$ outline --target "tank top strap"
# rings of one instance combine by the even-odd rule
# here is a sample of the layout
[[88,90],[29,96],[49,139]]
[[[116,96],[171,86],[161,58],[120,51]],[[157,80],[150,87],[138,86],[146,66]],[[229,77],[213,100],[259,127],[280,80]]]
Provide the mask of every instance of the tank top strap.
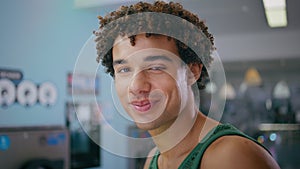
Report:
[[214,141],[223,136],[227,136],[231,135],[240,136],[251,140],[261,146],[265,149],[270,153],[264,146],[249,136],[245,134],[233,126],[229,124],[220,124],[210,131],[201,141],[192,151],[186,158],[182,163],[179,168],[180,169],[199,169],[202,158],[204,153],[207,149]]
[[[203,155],[206,150],[214,141],[223,136],[234,135],[244,137],[253,141],[261,146],[265,149],[270,153],[263,145],[259,143],[255,140],[242,132],[233,126],[229,124],[220,124],[210,131],[201,141],[191,152],[185,159],[179,167],[178,169],[198,169],[200,165]],[[150,164],[149,169],[158,169],[158,165],[157,164],[159,155],[160,155],[159,151],[157,151],[155,155],[153,157]]]

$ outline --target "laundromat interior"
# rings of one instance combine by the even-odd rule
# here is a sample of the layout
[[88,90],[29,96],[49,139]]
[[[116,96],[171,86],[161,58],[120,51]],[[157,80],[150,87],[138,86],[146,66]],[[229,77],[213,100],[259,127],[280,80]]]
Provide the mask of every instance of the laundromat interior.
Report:
[[[47,166],[52,169],[141,169],[146,159],[141,154],[147,154],[154,146],[147,132],[139,129],[120,110],[120,106],[114,104],[117,100],[113,85],[113,78],[103,71],[96,61],[96,51],[93,32],[99,28],[98,16],[107,14],[122,5],[129,5],[139,1],[133,0],[2,0],[0,7],[0,58],[0,169],[40,169],[42,165]],[[219,84],[207,82],[206,89],[200,91],[200,101],[199,108],[204,114],[214,116],[214,108],[220,106],[219,101],[224,103],[222,117],[216,117],[220,122],[232,124],[268,148],[282,169],[299,169],[300,137],[300,12],[300,0],[277,0],[283,5],[274,9],[286,12],[276,21],[275,26],[267,19],[269,15],[262,0],[173,0],[181,3],[183,7],[195,13],[204,20],[214,37],[219,59],[214,59],[223,66],[210,74],[218,76],[222,72],[226,80]],[[147,138],[142,144],[136,144],[131,138]],[[215,103],[213,95],[218,97]],[[278,21],[284,20],[282,26]],[[155,0],[144,0],[151,3]]]

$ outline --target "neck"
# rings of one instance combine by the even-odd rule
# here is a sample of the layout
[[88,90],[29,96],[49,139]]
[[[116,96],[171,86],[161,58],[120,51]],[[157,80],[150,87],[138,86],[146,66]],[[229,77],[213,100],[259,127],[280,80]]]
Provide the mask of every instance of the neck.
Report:
[[172,135],[171,133],[167,134],[153,137],[155,143],[160,152],[160,156],[158,162],[159,166],[165,166],[163,168],[178,168],[182,162],[187,156],[197,145],[206,135],[206,134],[220,123],[207,117],[200,112],[196,112],[194,118],[189,117],[189,123],[193,126],[189,127],[187,124],[188,119],[182,120],[181,127],[186,126],[185,130],[189,129],[187,132],[182,129],[175,128],[170,131],[174,132]]
[[[212,120],[208,118],[197,110],[194,103],[188,102],[184,108],[180,111],[176,119],[169,124],[162,127],[156,130],[150,130],[149,132],[152,136],[153,140],[160,152],[159,163],[160,166],[165,166],[161,168],[177,168],[184,159],[192,150],[203,138],[213,127],[217,125],[217,122]],[[189,98],[193,98],[192,94]],[[189,99],[193,101],[193,99]]]
[[194,126],[197,115],[197,113],[193,109],[192,113],[182,112],[177,118],[171,125],[170,127],[162,132],[158,135],[153,136],[153,139],[157,147],[159,148],[160,152],[165,152],[173,148],[174,147],[184,139],[189,133],[193,127],[193,124]]
[[[188,155],[197,145],[199,142],[199,135],[204,125],[206,117],[204,116],[200,113],[196,113],[196,117],[192,123],[193,125],[181,140],[178,140],[178,138],[173,138],[172,136],[174,135],[167,135],[171,137],[165,137],[159,139],[155,139],[154,141],[160,151],[160,156],[158,160],[158,165],[162,168],[178,168],[182,162]],[[176,143],[175,145],[173,140],[179,141],[177,144]],[[178,135],[182,132],[181,131],[177,131],[177,135]],[[166,145],[171,145],[174,144],[174,146],[172,147]]]

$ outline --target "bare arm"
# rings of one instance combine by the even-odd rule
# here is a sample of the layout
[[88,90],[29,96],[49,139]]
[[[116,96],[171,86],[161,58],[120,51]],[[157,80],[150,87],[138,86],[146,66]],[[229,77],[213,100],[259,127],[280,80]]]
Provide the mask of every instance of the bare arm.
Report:
[[277,163],[269,153],[263,148],[252,141],[248,139],[242,137],[236,136],[224,136],[215,141],[207,150],[204,154],[201,164],[200,169],[220,169],[218,168],[226,169],[258,169],[256,168],[263,169],[281,169]]

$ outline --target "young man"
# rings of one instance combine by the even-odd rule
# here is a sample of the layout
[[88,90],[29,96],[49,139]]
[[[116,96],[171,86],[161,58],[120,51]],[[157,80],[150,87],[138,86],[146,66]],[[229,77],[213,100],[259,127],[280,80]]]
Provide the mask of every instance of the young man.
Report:
[[[205,80],[208,76],[207,69],[212,59],[211,54],[214,49],[212,36],[203,22],[197,16],[186,10],[179,3],[157,1],[152,4],[140,2],[134,5],[122,7],[104,17],[100,17],[100,29],[95,32],[98,54],[98,60],[107,68],[107,72],[113,76],[117,93],[121,104],[139,128],[149,131],[157,147],[150,152],[144,168],[169,169],[177,168],[210,169],[218,168],[233,169],[251,169],[255,168],[264,169],[278,169],[279,167],[268,151],[262,146],[230,125],[225,125],[207,117],[198,110],[193,87],[196,83],[200,89],[204,87]],[[170,20],[170,15],[177,17]]]

